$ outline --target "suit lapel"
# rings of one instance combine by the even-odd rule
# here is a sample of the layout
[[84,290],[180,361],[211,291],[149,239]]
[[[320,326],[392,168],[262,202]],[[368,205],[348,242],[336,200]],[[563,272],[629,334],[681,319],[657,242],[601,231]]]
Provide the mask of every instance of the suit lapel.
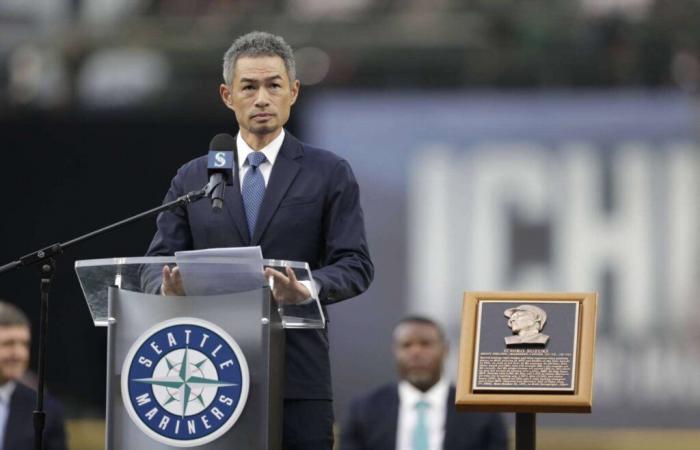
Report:
[[443,449],[447,449],[456,448],[457,443],[453,441],[457,438],[454,432],[464,433],[464,429],[459,427],[459,424],[455,423],[456,419],[456,412],[454,407],[456,394],[454,386],[450,386],[447,401],[445,424],[445,432],[443,442]]
[[225,186],[225,195],[224,208],[231,217],[241,238],[241,242],[248,244],[250,243],[250,239],[244,206],[241,193],[239,175],[238,156],[237,149],[234,144],[234,150],[236,158],[234,177],[232,186]]
[[10,398],[8,415],[5,429],[4,446],[3,448],[7,449],[22,448],[21,439],[23,432],[31,422],[33,398],[29,389],[19,384],[18,383]]
[[400,397],[398,391],[398,385],[394,385],[391,392],[391,396],[387,404],[386,412],[382,415],[387,419],[385,422],[386,426],[383,431],[384,435],[385,448],[392,450],[396,448],[396,440],[398,428],[398,421]]
[[285,133],[285,137],[273,167],[256,223],[251,245],[257,245],[269,224],[274,214],[300,169],[300,163],[295,160],[302,156],[303,152],[301,148],[301,144],[293,137],[289,133]]

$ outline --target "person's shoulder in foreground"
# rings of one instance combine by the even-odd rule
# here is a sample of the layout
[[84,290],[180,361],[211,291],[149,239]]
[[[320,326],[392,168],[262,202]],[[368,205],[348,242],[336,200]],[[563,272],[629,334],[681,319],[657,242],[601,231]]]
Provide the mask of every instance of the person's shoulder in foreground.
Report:
[[[322,148],[302,141],[294,136],[288,131],[285,130],[285,139],[280,154],[284,156],[300,160],[305,166],[307,170],[321,177],[333,177],[332,170],[337,167],[347,171],[347,173],[352,174],[352,170],[349,161],[331,150]],[[196,180],[201,183],[202,180],[206,180],[207,166],[207,155],[201,155],[183,164],[178,170],[175,177],[176,180]],[[202,187],[195,183],[189,186],[190,190],[198,189]],[[182,189],[177,193],[182,194],[188,192],[188,189]]]
[[[0,433],[4,450],[33,450],[35,446],[35,436],[33,424],[33,412],[36,406],[37,392],[21,383],[27,372],[29,362],[31,333],[29,320],[23,312],[10,303],[0,300],[0,408],[6,408],[0,416]],[[62,408],[57,400],[49,396],[45,396],[44,409],[46,416],[44,430],[44,450],[66,450],[66,435]]]
[[[5,444],[4,449],[23,450],[35,450],[35,433],[33,423],[33,413],[36,407],[37,393],[35,389],[18,382],[15,387],[10,403],[10,413],[7,420],[5,436]],[[55,397],[45,394],[44,401],[45,422],[44,429],[44,450],[67,450],[67,438],[63,406]]]

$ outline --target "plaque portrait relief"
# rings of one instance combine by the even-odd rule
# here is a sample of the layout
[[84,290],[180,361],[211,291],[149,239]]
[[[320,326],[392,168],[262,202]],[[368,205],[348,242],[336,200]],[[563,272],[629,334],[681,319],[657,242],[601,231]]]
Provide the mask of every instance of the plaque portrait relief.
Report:
[[541,332],[547,320],[547,314],[542,308],[532,305],[525,304],[513,308],[509,308],[504,311],[504,315],[508,318],[507,324],[514,335],[504,337],[506,346],[531,345],[546,345],[551,337]]

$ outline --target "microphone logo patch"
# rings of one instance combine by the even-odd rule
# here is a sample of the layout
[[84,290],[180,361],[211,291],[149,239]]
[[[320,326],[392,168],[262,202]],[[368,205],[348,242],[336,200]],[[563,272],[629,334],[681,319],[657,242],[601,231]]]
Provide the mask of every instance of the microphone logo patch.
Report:
[[226,158],[226,154],[223,152],[217,152],[215,156],[215,166],[218,167],[223,167],[225,166],[227,161]]

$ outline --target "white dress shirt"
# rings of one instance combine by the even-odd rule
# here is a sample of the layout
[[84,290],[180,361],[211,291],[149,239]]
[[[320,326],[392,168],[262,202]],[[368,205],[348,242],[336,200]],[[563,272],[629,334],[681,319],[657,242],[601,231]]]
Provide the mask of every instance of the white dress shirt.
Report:
[[442,450],[445,433],[445,425],[447,410],[447,399],[449,392],[449,383],[446,379],[442,378],[426,392],[422,392],[406,381],[401,381],[398,386],[399,396],[399,410],[396,445],[396,450],[412,450],[413,431],[417,422],[417,411],[415,406],[420,400],[429,404],[426,414],[426,420],[429,438],[429,450]]
[[3,445],[6,432],[6,426],[10,411],[10,401],[16,385],[12,380],[0,386],[0,450],[4,450]]
[[[267,160],[260,165],[259,168],[264,179],[265,186],[267,186],[273,166],[284,140],[285,132],[283,128],[279,135],[259,151],[265,155]],[[248,155],[254,151],[245,141],[239,132],[237,136],[237,151],[239,174],[239,179],[241,190],[244,176],[250,168],[247,159]]]

